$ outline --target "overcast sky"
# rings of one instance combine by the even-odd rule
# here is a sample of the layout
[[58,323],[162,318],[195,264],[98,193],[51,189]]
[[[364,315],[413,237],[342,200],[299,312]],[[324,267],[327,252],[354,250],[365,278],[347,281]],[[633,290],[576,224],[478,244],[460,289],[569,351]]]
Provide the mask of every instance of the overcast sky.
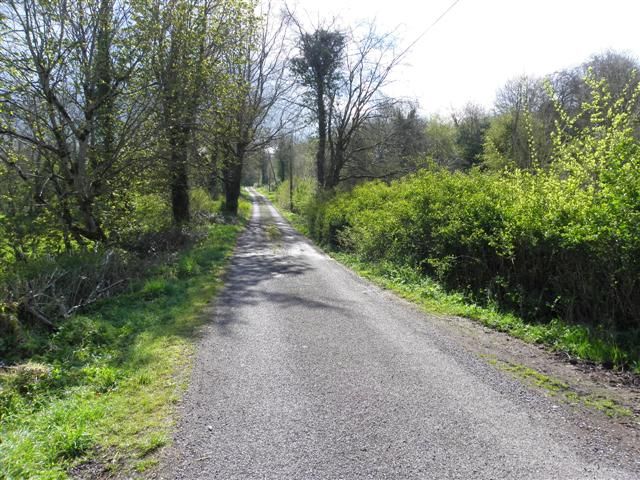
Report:
[[[387,91],[393,95],[413,97],[419,100],[423,112],[447,114],[469,101],[491,107],[497,89],[509,79],[522,75],[539,76],[580,64],[592,55],[612,49],[640,58],[640,0],[460,0],[413,48],[395,75],[395,82]],[[397,29],[401,43],[408,45],[423,33],[455,0],[290,0],[289,5],[295,5],[298,16],[316,24],[318,19],[337,17],[342,24],[354,23],[374,18],[382,31]]]

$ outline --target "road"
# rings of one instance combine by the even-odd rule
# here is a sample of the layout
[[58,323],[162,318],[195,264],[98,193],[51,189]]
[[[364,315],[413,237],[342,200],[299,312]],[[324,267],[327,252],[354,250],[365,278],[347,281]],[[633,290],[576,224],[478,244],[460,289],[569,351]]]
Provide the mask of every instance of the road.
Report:
[[575,426],[567,409],[512,379],[462,347],[413,306],[363,280],[322,253],[294,231],[262,196],[253,192],[253,216],[240,242],[212,317],[202,334],[189,389],[180,408],[181,416],[174,442],[162,467],[160,478],[201,479],[506,479],[609,479],[640,478],[638,459],[630,458],[595,435],[587,434]]

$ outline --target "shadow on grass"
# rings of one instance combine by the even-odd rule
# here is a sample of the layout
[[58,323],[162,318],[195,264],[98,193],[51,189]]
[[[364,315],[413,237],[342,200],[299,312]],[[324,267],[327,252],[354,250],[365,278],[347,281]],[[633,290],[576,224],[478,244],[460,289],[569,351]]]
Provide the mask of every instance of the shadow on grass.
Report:
[[[176,373],[187,364],[194,337],[204,320],[202,311],[215,295],[221,284],[220,277],[234,248],[241,225],[211,225],[208,240],[182,252],[171,262],[151,272],[145,280],[132,285],[129,291],[98,303],[65,321],[38,355],[31,357],[25,367],[0,370],[0,431],[3,439],[0,443],[0,478],[66,478],[68,469],[82,460],[88,460],[107,452],[114,457],[143,460],[149,453],[150,438],[160,445],[169,426],[170,411],[180,388]],[[123,463],[104,458],[105,465]]]

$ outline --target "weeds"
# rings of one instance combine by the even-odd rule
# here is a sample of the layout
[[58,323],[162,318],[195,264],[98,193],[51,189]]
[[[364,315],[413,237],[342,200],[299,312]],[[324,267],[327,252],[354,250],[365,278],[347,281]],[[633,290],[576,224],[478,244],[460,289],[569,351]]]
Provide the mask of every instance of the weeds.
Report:
[[600,411],[610,417],[628,417],[633,416],[633,412],[628,408],[619,404],[613,400],[600,396],[589,394],[584,394],[572,389],[569,385],[562,381],[523,365],[516,364],[503,361],[487,356],[487,361],[501,370],[506,372],[522,380],[531,385],[545,390],[548,394],[565,402],[574,405],[581,406]]

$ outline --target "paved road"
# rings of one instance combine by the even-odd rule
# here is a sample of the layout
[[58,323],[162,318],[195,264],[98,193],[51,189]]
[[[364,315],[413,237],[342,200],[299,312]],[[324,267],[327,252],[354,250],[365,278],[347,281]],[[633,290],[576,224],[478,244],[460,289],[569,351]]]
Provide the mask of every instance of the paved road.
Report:
[[213,318],[203,333],[190,386],[181,408],[182,415],[175,441],[162,470],[162,478],[207,479],[446,479],[640,478],[637,460],[582,432],[567,419],[566,411],[541,395],[531,391],[463,349],[412,306],[362,280],[321,253],[293,231],[262,196],[254,195],[253,217],[240,243]]

